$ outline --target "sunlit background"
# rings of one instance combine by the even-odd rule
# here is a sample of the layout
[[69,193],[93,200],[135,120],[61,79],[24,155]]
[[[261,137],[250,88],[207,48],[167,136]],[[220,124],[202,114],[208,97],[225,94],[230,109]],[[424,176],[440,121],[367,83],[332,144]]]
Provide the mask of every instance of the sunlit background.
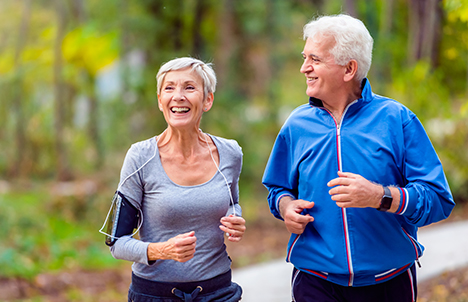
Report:
[[[191,56],[213,63],[219,80],[213,109],[204,115],[201,126],[204,132],[237,140],[244,150],[244,163],[241,178],[241,201],[249,230],[253,232],[270,227],[274,219],[268,212],[266,201],[267,192],[261,184],[262,173],[278,130],[291,111],[299,105],[307,102],[304,77],[299,71],[302,61],[302,26],[316,15],[346,12],[363,20],[374,38],[373,64],[368,76],[375,92],[394,98],[409,107],[423,122],[442,161],[457,204],[463,204],[468,197],[468,0],[462,0],[188,0],[0,0],[0,231],[0,301],[112,301],[125,301],[126,282],[120,286],[108,275],[123,270],[129,275],[128,267],[113,259],[97,230],[101,227],[119,179],[119,174],[125,153],[132,143],[149,138],[162,132],[166,125],[157,105],[155,76],[162,63],[181,56]],[[272,259],[281,255],[287,242],[282,241],[280,247],[273,245],[270,251],[245,248],[234,261],[235,267]],[[74,274],[83,278],[109,278],[99,290],[87,291],[75,286]]]

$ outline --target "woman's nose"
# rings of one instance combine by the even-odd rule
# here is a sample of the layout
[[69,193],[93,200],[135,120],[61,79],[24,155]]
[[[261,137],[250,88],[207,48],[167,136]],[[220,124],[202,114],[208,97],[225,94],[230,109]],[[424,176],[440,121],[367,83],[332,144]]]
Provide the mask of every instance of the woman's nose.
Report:
[[177,88],[176,88],[173,95],[173,99],[176,100],[182,100],[184,98],[184,94],[182,90],[183,89]]

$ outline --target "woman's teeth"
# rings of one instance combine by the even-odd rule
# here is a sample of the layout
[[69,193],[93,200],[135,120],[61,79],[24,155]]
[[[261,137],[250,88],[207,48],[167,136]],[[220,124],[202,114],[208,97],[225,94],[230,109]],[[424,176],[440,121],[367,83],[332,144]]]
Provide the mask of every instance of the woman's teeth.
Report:
[[171,111],[174,113],[181,113],[188,112],[190,109],[186,107],[179,108],[175,107],[171,108]]

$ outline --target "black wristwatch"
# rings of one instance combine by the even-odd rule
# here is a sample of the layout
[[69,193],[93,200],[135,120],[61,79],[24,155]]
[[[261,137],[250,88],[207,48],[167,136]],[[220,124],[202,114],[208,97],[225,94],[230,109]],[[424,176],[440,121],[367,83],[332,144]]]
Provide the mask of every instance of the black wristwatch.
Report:
[[381,200],[381,202],[379,208],[377,208],[377,210],[382,211],[388,211],[391,207],[393,199],[391,193],[390,189],[387,187],[383,187],[384,189],[384,194]]

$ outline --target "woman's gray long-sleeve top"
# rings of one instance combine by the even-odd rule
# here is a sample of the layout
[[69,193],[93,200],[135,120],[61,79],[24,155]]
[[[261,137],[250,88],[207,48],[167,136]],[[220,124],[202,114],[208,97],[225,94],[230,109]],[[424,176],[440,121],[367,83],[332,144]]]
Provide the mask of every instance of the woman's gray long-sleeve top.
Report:
[[[242,150],[236,141],[210,135],[218,150],[219,156],[219,168],[222,174],[218,172],[207,182],[199,185],[191,186],[182,186],[173,182],[166,174],[161,163],[156,138],[152,138],[132,145],[125,158],[121,173],[121,182],[129,175],[144,165],[145,166],[120,185],[119,189],[131,203],[142,211],[143,223],[139,232],[140,240],[127,236],[121,238],[110,248],[113,256],[118,259],[122,259],[134,262],[132,269],[137,276],[151,280],[163,282],[189,282],[209,279],[230,270],[231,261],[227,254],[224,242],[224,234],[219,228],[221,218],[232,212],[230,192],[231,192],[237,215],[242,214],[238,201],[238,182],[242,165]],[[193,230],[197,239],[195,255],[192,259],[184,263],[171,260],[159,260],[149,263],[147,253],[149,242],[163,242],[175,236]],[[223,175],[227,178],[228,187]]]

